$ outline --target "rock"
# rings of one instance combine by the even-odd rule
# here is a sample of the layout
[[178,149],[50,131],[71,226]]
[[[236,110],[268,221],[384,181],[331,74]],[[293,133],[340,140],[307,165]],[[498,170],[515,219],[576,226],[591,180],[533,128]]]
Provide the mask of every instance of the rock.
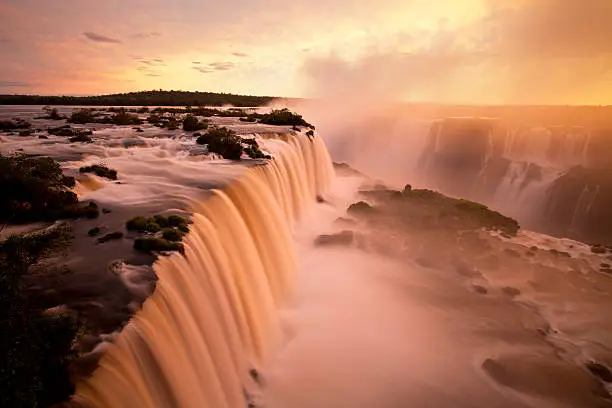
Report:
[[354,237],[354,231],[346,230],[336,234],[325,235],[321,235],[315,239],[314,246],[330,246],[334,245],[346,246],[352,244]]
[[488,294],[488,290],[484,287],[479,285],[473,285],[472,287],[473,289],[476,293],[485,295]]
[[109,233],[102,237],[98,238],[97,242],[100,243],[105,243],[109,241],[114,240],[122,239],[124,234],[123,233],[118,231],[118,232]]
[[594,361],[590,361],[585,363],[585,367],[594,375],[604,382],[608,383],[612,383],[612,371],[606,366],[600,363]]
[[370,214],[374,212],[375,211],[374,207],[370,206],[367,202],[361,201],[350,205],[347,211],[348,214],[362,215],[366,214]]
[[49,139],[48,136],[44,135],[39,135],[38,138],[41,139]]
[[522,292],[518,289],[511,287],[506,287],[502,288],[502,293],[508,296],[513,298],[520,295],[521,293]]
[[100,227],[94,227],[88,231],[88,235],[90,236],[94,236],[98,235],[101,231]]

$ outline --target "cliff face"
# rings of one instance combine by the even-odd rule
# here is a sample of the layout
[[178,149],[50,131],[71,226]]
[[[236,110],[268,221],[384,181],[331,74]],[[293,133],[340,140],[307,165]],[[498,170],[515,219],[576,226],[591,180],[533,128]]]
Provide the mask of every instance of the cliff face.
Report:
[[552,231],[559,234],[567,234],[590,242],[612,244],[612,218],[609,213],[612,208],[612,169],[592,169],[576,166],[555,180],[548,192],[544,210],[544,223]]
[[455,195],[463,195],[472,191],[480,173],[484,167],[488,157],[494,154],[493,139],[493,130],[496,122],[490,120],[469,118],[450,118],[440,121],[434,122],[430,130],[428,142],[420,158],[419,167],[429,181],[447,193]]
[[590,130],[581,126],[523,126],[510,129],[500,121],[480,118],[449,118],[433,122],[428,140],[419,162],[419,169],[431,185],[446,193],[484,202],[504,210],[522,206],[521,212],[535,221],[532,225],[553,233],[595,242],[612,243],[612,221],[608,216],[612,203],[612,129]]

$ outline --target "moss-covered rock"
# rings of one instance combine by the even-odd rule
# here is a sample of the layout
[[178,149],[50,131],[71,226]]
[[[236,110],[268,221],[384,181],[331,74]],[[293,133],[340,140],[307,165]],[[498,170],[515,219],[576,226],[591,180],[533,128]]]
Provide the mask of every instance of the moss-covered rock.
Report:
[[146,237],[137,237],[134,242],[134,249],[145,252],[160,251],[176,251],[183,252],[183,244],[176,242],[171,242],[167,240],[162,238]]
[[183,130],[186,131],[197,131],[205,129],[208,127],[208,123],[205,121],[199,121],[194,115],[190,114],[187,114],[183,120]]
[[109,169],[108,167],[100,165],[93,165],[89,166],[84,166],[79,169],[79,173],[93,173],[100,177],[107,178],[111,180],[117,180],[117,171],[113,169]]
[[167,228],[162,231],[162,238],[168,241],[175,242],[180,242],[185,234],[183,232],[177,229],[173,228]]

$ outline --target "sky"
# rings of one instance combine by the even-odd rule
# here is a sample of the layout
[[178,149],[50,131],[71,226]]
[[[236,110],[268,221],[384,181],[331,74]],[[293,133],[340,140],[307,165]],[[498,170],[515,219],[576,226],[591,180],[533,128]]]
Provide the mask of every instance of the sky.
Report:
[[194,90],[277,96],[387,99],[427,102],[457,103],[612,104],[612,0],[223,0],[0,0],[0,93],[89,95],[155,89]]

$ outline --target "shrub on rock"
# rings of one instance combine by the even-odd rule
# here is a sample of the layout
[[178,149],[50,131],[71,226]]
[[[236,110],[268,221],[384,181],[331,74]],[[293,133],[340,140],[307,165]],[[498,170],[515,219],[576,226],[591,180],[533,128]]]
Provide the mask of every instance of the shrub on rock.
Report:
[[146,237],[137,237],[134,242],[134,249],[145,252],[160,251],[176,251],[183,252],[183,247],[181,243],[175,242],[171,242],[165,239],[160,238]]
[[190,114],[187,114],[183,120],[183,130],[186,131],[197,131],[205,129],[209,126],[208,125],[206,121],[199,121],[194,115]]
[[103,177],[112,180],[117,180],[117,170],[113,169],[109,169],[108,167],[100,165],[92,165],[90,166],[85,166],[80,168],[79,171],[81,173],[93,173],[100,177]]
[[30,157],[25,155],[7,156],[0,155],[0,188],[2,194],[0,198],[0,221],[17,223],[44,220],[53,220],[58,218],[65,208],[75,206],[78,202],[77,196],[68,189],[74,185],[74,178],[64,176],[58,163],[47,157]]

